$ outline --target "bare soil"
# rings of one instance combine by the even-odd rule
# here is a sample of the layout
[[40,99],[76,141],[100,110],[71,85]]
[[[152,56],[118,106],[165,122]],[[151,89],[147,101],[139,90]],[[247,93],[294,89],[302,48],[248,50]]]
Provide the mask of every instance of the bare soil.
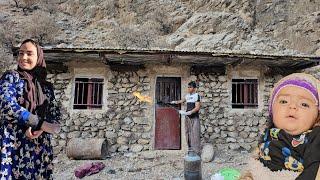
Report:
[[[82,178],[86,180],[127,179],[125,180],[132,179],[176,179],[174,180],[184,179],[184,161],[185,153],[180,151],[148,151],[146,152],[121,154],[117,153],[113,154],[108,158],[104,160],[71,160],[64,154],[59,154],[54,160],[54,179],[61,180],[77,179],[74,175],[74,170],[79,166],[85,163],[98,161],[103,162],[106,166],[103,170],[96,174]],[[223,150],[217,151],[213,161],[206,163],[202,162],[202,175],[203,179],[211,179],[211,176],[223,168],[227,167],[242,170],[247,164],[247,160],[250,155],[250,153]]]

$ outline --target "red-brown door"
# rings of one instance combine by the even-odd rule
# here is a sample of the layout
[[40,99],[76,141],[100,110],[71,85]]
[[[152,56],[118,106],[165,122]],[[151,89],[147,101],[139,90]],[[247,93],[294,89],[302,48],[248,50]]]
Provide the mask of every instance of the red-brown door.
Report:
[[175,106],[169,105],[169,101],[177,100],[181,99],[181,79],[172,77],[158,77],[156,84],[156,109],[155,114],[156,112],[155,135],[155,149],[163,149],[161,150],[170,149],[181,149],[181,130],[179,113],[178,112],[179,106]]

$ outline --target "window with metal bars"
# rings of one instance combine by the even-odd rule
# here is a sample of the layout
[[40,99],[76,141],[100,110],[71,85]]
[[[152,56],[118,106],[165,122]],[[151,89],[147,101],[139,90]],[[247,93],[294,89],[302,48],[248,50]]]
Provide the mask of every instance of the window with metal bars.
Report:
[[246,109],[253,108],[258,108],[258,80],[256,79],[233,79],[232,82],[232,108]]
[[101,109],[103,104],[103,90],[104,80],[100,78],[76,78],[75,80],[74,95],[74,100],[73,109]]

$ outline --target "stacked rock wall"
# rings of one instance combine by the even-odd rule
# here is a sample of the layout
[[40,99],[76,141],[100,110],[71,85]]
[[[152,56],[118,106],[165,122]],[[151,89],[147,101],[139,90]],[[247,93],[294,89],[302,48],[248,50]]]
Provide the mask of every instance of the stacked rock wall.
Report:
[[[74,138],[107,138],[109,145],[109,151],[114,152],[137,152],[141,151],[152,150],[154,141],[154,102],[150,103],[140,102],[132,93],[137,91],[144,95],[154,97],[155,81],[157,74],[157,70],[164,71],[161,73],[168,73],[170,77],[182,73],[182,97],[185,93],[186,83],[193,79],[199,82],[199,92],[202,97],[200,114],[202,143],[211,143],[218,147],[245,150],[250,150],[256,147],[261,132],[269,120],[268,107],[269,94],[275,82],[277,82],[281,76],[264,76],[258,77],[259,81],[259,86],[264,86],[259,88],[259,109],[236,110],[231,107],[231,91],[230,86],[233,77],[229,73],[223,74],[217,73],[193,75],[183,72],[183,68],[177,70],[164,67],[160,68],[154,67],[150,71],[142,70],[134,72],[125,72],[106,69],[104,86],[107,94],[104,98],[105,106],[102,110],[73,110],[72,105],[73,97],[72,92],[73,82],[76,74],[72,72],[60,72],[49,74],[49,80],[54,83],[56,98],[61,106],[62,118],[61,122],[62,128],[62,132],[54,137],[53,144],[55,148],[55,153],[65,149],[69,139]],[[319,66],[307,69],[305,71],[319,78]],[[184,138],[184,134],[180,137]]]

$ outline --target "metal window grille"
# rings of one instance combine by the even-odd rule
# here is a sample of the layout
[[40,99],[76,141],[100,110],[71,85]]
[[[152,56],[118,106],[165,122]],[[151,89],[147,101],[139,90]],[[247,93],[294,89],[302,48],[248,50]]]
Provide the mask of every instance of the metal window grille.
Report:
[[73,108],[76,109],[101,109],[103,104],[103,79],[95,78],[77,78],[75,79],[74,98],[74,103]]
[[257,79],[233,79],[232,82],[232,108],[248,109],[249,108],[257,108],[258,106],[258,83]]
[[172,77],[159,77],[157,78],[156,89],[156,102],[161,106],[166,106],[165,103],[169,103],[171,101],[175,100],[180,99],[180,94],[181,90],[180,88],[181,80],[180,78]]

